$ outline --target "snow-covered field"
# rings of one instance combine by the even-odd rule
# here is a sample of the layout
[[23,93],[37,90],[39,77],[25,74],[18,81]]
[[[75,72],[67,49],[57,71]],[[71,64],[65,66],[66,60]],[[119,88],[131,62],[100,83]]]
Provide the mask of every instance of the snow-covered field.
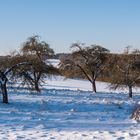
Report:
[[133,99],[129,99],[125,91],[109,91],[106,83],[97,82],[97,87],[98,93],[94,94],[91,90],[91,86],[89,82],[85,80],[64,79],[63,77],[58,76],[51,79],[46,79],[46,84],[43,85],[43,90],[41,94],[38,94],[20,91],[9,91],[9,103],[8,105],[0,103],[0,139],[3,140],[68,140],[124,140],[140,140],[140,124],[130,119],[131,114],[133,109],[135,105],[140,99],[140,95],[138,94],[140,90],[136,88]]

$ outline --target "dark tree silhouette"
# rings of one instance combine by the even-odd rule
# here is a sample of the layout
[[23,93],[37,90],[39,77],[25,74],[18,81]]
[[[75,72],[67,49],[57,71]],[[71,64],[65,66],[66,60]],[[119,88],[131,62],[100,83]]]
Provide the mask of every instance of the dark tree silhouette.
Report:
[[20,63],[16,64],[9,68],[3,71],[0,71],[0,86],[3,97],[3,103],[7,103],[6,104],[8,103],[8,97],[7,88],[7,84],[8,78],[7,77],[10,72],[17,67],[21,66],[22,65],[29,65],[29,63],[25,62]]
[[96,83],[95,83],[97,78],[104,70],[106,66],[105,67],[105,63],[107,59],[107,55],[109,52],[109,50],[98,45],[85,46],[85,44],[74,43],[71,47],[71,48],[75,50],[72,52],[71,56],[62,60],[61,59],[61,63],[60,67],[61,69],[66,71],[66,74],[70,75],[74,73],[72,72],[78,72],[79,70],[92,85],[92,88],[95,93],[96,91]]
[[129,93],[129,97],[132,98],[133,90],[132,92],[133,87],[139,86],[140,84],[140,72],[137,65],[136,65],[138,60],[140,60],[140,55],[139,55],[132,53],[130,54],[122,54],[116,55],[117,59],[113,59],[115,60],[114,65],[112,65],[112,69],[111,82],[111,88],[115,89],[120,88],[128,87]]
[[24,81],[23,82],[28,85],[32,87],[32,89],[38,91],[36,92],[40,92],[40,88],[39,88],[41,84],[46,76],[47,75],[53,72],[55,73],[58,70],[52,66],[48,61],[47,63],[47,59],[52,57],[54,54],[54,52],[45,41],[40,41],[40,40],[39,36],[31,36],[33,37],[29,37],[26,42],[25,41],[21,49],[21,52],[28,62],[32,63],[33,64],[29,67],[26,67],[21,70],[20,71],[19,75],[23,77]]

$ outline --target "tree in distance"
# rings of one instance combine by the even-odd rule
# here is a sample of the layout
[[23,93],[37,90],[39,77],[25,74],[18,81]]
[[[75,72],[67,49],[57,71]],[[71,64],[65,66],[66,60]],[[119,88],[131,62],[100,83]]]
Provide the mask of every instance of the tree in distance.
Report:
[[23,78],[23,83],[24,83],[28,85],[34,90],[38,92],[40,92],[40,87],[42,82],[44,82],[45,77],[50,74],[58,72],[57,71],[57,69],[52,66],[47,60],[47,58],[51,58],[54,54],[54,52],[45,41],[40,41],[39,36],[31,36],[33,37],[29,37],[26,42],[25,41],[21,49],[22,58],[23,56],[25,60],[26,59],[27,62],[31,63],[31,65],[23,68],[19,70],[18,76]]
[[96,79],[99,77],[106,67],[107,55],[109,52],[109,50],[98,45],[96,45],[86,46],[85,44],[81,43],[73,43],[71,47],[73,50],[72,54],[68,57],[67,58],[63,58],[61,59],[60,68],[66,76],[71,76],[75,73],[82,73],[87,80],[92,84],[92,88],[95,93],[96,91]]
[[[5,67],[1,68],[0,73],[0,88],[2,93],[3,99],[3,103],[6,103],[7,105],[8,101],[8,97],[7,86],[8,80],[9,80],[11,76],[10,75],[13,70],[24,65],[25,66],[29,65],[29,63],[27,62],[23,62],[21,63],[17,63],[11,66],[6,67],[6,65],[2,65]],[[6,62],[7,59],[6,59],[2,62]]]
[[112,71],[111,78],[111,87],[112,89],[123,88],[128,87],[129,91],[129,97],[132,98],[132,94],[133,94],[132,88],[135,87],[140,86],[140,69],[138,68],[139,66],[140,54],[135,52],[133,52],[131,53],[114,55],[115,58],[116,56],[116,59],[111,59],[116,61],[114,61],[114,65],[112,61],[112,68],[111,73]]

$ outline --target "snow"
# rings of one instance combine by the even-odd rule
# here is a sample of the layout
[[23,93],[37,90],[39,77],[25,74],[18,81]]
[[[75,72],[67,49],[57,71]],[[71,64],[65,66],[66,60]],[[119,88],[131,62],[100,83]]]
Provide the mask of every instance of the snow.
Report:
[[59,67],[60,60],[58,59],[49,59],[45,62],[47,63],[51,63],[50,64],[57,68]]
[[97,82],[97,92],[96,94],[91,91],[91,86],[89,82],[85,80],[75,79],[66,79],[61,76],[57,76],[50,79],[46,79],[46,84],[43,85],[42,93],[38,94],[20,90],[17,91],[9,89],[9,104],[4,104],[0,103],[0,140],[125,140],[140,140],[140,123],[130,119],[132,113],[136,103],[139,103],[140,96],[139,93],[140,89],[138,88],[134,90],[134,96],[132,100],[128,98],[127,90],[123,90],[111,91],[107,88],[109,84],[101,82]]

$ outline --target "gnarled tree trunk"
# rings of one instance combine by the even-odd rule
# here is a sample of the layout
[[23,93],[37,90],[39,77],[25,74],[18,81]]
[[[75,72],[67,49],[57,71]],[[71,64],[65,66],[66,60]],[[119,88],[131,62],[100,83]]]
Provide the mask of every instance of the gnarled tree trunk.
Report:
[[96,84],[94,80],[92,83],[92,89],[96,94]]
[[3,84],[2,83],[1,87],[3,98],[3,103],[6,103],[7,105],[8,101],[8,97],[6,84],[7,83]]
[[40,89],[37,81],[36,83],[35,81],[34,86],[35,90],[38,92],[40,92]]
[[132,98],[132,86],[129,86],[129,98]]
[[3,98],[3,103],[7,103],[6,104],[8,103],[8,98],[7,89],[6,85],[8,80],[5,73],[1,71],[0,72],[0,86]]

